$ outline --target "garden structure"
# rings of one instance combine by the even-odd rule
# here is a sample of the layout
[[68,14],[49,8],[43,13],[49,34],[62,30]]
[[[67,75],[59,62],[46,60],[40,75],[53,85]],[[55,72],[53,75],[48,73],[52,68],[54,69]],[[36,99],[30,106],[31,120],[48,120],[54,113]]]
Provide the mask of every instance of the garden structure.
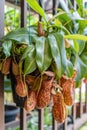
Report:
[[[56,116],[52,117],[52,127],[47,129],[58,130],[76,130],[83,124],[87,121],[87,85],[85,82],[85,91],[84,93],[85,97],[85,101],[83,105],[82,100],[82,89],[81,84],[78,92],[79,94],[79,103],[74,103],[72,107],[71,106],[71,111],[68,116],[68,118],[65,119],[65,117],[64,117],[65,121],[61,124],[57,122],[54,118]],[[20,123],[19,121],[15,122],[15,121],[5,125],[4,122],[4,76],[0,71],[0,130],[7,130],[9,126],[13,129],[16,125],[20,126],[20,130],[27,130],[26,121],[29,120],[26,115],[26,112],[22,104],[20,108]],[[27,7],[26,0],[20,0],[18,6],[20,6],[21,10],[21,23],[20,27],[25,27],[26,25],[26,17]],[[5,2],[6,1],[2,0],[0,2],[0,37],[1,39],[4,35],[4,10]],[[44,109],[39,109],[38,112],[38,130],[44,130]],[[59,1],[57,0],[52,0],[52,8],[51,13],[54,15],[56,13],[56,9],[59,3]],[[15,84],[15,79],[13,74],[10,75],[13,77],[10,77],[12,81],[12,85],[13,87],[16,83]],[[51,80],[54,76],[53,73],[49,74],[47,73],[43,73],[46,75],[47,75],[49,79],[51,76]],[[71,0],[72,3],[75,9],[77,8],[76,3],[74,0]],[[43,36],[48,35],[42,31],[39,35]],[[38,1],[41,6],[42,6],[41,0]],[[13,1],[9,0],[7,1],[13,3],[11,2]],[[41,20],[41,16],[39,16],[40,21]],[[18,106],[19,102],[17,102],[17,104]],[[67,3],[67,0],[64,1]],[[59,87],[60,91],[63,91],[60,89]],[[69,117],[70,122],[68,120]],[[16,92],[18,92],[17,89]],[[17,99],[15,100],[17,101]]]

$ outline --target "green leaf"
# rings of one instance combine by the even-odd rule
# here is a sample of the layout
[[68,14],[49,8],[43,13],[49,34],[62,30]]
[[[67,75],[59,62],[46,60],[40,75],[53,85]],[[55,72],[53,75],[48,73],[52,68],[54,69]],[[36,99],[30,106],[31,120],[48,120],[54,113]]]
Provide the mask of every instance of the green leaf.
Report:
[[54,33],[55,38],[56,38],[59,49],[61,58],[61,62],[62,74],[66,73],[68,77],[72,77],[73,71],[73,66],[71,62],[67,60],[65,46],[64,39],[63,35],[58,33]]
[[[75,22],[74,22],[72,17],[73,17],[71,13],[69,12],[70,13],[65,12],[64,13],[60,13],[62,14],[58,16],[59,21],[62,23],[63,27],[67,29],[69,33],[70,32],[73,33],[74,31],[74,26]],[[75,29],[76,29],[76,28],[75,27]]]
[[68,60],[67,59],[66,71],[67,72],[65,72],[68,77],[72,77],[74,71],[74,67],[70,61]]
[[3,51],[6,57],[8,57],[12,54],[10,53],[11,51],[12,45],[12,41],[10,40],[6,40],[6,42],[5,40],[3,44],[2,42],[2,45]]
[[[9,33],[1,39],[2,41],[7,40],[13,40],[19,42],[20,45],[22,43],[29,44],[29,34],[30,36],[33,35],[33,36],[37,34],[34,28],[32,27],[31,26],[29,30],[26,28],[24,28],[18,29]],[[16,42],[15,41],[15,43],[16,43]]]
[[81,16],[83,16],[83,0],[76,0],[76,1],[78,5],[78,11]]
[[62,26],[61,22],[57,19],[55,17],[54,23],[56,26],[61,27]]
[[57,43],[57,41],[54,35],[52,34],[51,33],[48,37],[49,43],[51,50],[52,56],[56,64],[56,66],[58,70],[58,77],[61,77],[62,75],[62,70],[61,61],[61,57],[59,47]]
[[[75,67],[76,67],[78,74],[77,72],[77,76],[76,80],[77,84],[78,85],[82,78],[86,77],[87,75],[87,48],[84,48],[83,52],[79,55],[77,55],[76,63]],[[86,46],[86,45],[85,44],[85,46]],[[78,87],[79,86],[77,86],[77,87]]]
[[81,60],[83,61],[86,66],[87,64],[87,52],[83,52],[80,56]]
[[[85,63],[79,56],[76,63],[76,68],[78,73],[77,78],[77,79],[81,79],[86,75],[87,71],[87,64],[85,64]],[[85,59],[86,61],[87,59],[87,58]],[[87,57],[87,56],[86,55],[86,57]]]
[[56,62],[52,62],[51,66],[52,68],[52,70],[55,74],[55,78],[58,79],[59,78],[58,74],[59,76],[57,67],[55,63]]
[[74,48],[77,53],[79,52],[79,45],[77,41],[75,40],[73,42],[74,44]]
[[30,51],[25,59],[24,64],[24,73],[25,75],[28,74],[32,73],[37,67],[36,62],[36,55],[35,48],[31,48],[33,49],[31,50]]
[[36,61],[38,68],[41,73],[46,70],[47,70],[51,63],[52,59],[52,57],[50,47],[48,43],[48,39],[47,39],[44,37],[39,37],[37,38],[36,39]]
[[81,87],[82,82],[81,78],[80,80],[76,79],[75,82],[75,88]]
[[25,49],[23,55],[21,56],[21,60],[24,60],[27,56],[30,51],[34,48],[34,45],[28,45]]
[[47,70],[48,68],[51,64],[52,60],[52,56],[50,47],[48,41],[49,43],[48,38],[46,38],[45,42],[44,55],[44,60],[43,67],[44,65],[44,70]]
[[35,11],[39,14],[46,20],[46,16],[44,11],[40,6],[36,0],[26,0],[26,1],[34,11]]
[[3,36],[3,40],[7,40],[8,39],[20,42],[21,44],[21,42],[24,43],[28,44],[29,42],[29,36],[28,32],[25,28],[21,28],[23,29],[20,29],[13,31],[9,33],[4,37]]
[[80,8],[83,8],[83,0],[76,0],[77,3]]
[[82,20],[83,19],[79,14],[77,11],[74,11],[72,15],[73,16],[73,20],[77,20],[75,21],[79,20]]
[[70,11],[65,1],[63,0],[59,0],[61,7],[65,12],[70,13]]
[[87,36],[82,35],[78,34],[72,34],[70,35],[65,35],[64,38],[76,40],[80,40],[87,41]]
[[85,47],[85,41],[78,41],[79,49],[79,53],[78,51],[79,55],[83,52],[83,51]]
[[44,66],[44,57],[45,43],[45,38],[43,37],[38,37],[40,38],[36,38],[36,61],[38,68],[41,73],[44,71],[43,64]]
[[63,35],[58,33],[54,33],[53,35],[55,36],[57,42],[58,48],[59,46],[59,51],[61,59],[61,60],[62,73],[64,73],[64,72],[66,68],[66,63],[67,65],[66,60],[67,62],[66,53],[64,41]]
[[79,19],[81,20],[77,20],[77,21],[79,25],[78,31],[80,34],[84,32],[84,30],[87,26],[87,20],[85,19]]

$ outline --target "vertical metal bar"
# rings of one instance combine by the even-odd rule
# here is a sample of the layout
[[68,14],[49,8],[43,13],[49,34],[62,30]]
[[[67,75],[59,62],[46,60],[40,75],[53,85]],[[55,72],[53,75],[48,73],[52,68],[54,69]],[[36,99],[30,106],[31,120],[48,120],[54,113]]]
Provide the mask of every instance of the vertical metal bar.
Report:
[[75,125],[76,113],[76,104],[74,104],[72,108],[72,112],[73,120],[73,130],[75,129]]
[[80,88],[80,93],[79,91],[80,97],[79,96],[80,101],[80,119],[82,115],[82,93],[81,95],[82,85]]
[[[26,25],[26,18],[27,14],[26,16],[27,12],[27,7],[26,0],[21,0],[21,27],[27,26]],[[26,111],[22,108],[20,108],[20,130],[26,130],[27,129],[26,126]]]
[[67,130],[67,120],[65,120],[65,122],[63,124],[63,130]]
[[52,130],[58,130],[57,126],[57,122],[53,117],[53,121]]
[[85,101],[86,105],[86,114],[87,112],[87,84],[85,84],[85,99],[86,103]]
[[[42,8],[42,2],[43,1],[39,0],[39,4]],[[41,16],[39,14],[39,19],[41,22]]]
[[38,115],[39,113],[38,118],[38,130],[44,130],[44,109],[40,109],[42,110],[39,110]]
[[[72,105],[72,110],[73,122],[73,130],[75,130],[75,125],[76,113],[76,103],[74,103],[73,107]],[[75,100],[75,91],[74,93],[74,102]]]
[[[58,6],[58,2],[60,1],[56,0],[58,1],[55,0],[52,0],[52,6],[53,4],[52,13],[54,16],[56,13],[56,7]],[[52,128],[52,130],[58,130],[58,127],[57,122],[54,118],[53,116]],[[56,4],[57,1],[57,6]]]
[[4,130],[4,77],[0,72],[0,130]]
[[0,3],[0,39],[4,34],[4,0],[1,0]]
[[[0,130],[4,130],[4,77],[0,72]],[[0,2],[0,39],[4,34],[4,2],[6,1],[2,0]]]
[[26,20],[27,8],[26,0],[21,0],[21,27],[27,26],[26,25]]
[[71,0],[71,2],[74,6],[74,0]]
[[42,0],[39,0],[39,4],[42,8]]
[[27,129],[26,126],[26,111],[22,108],[20,108],[20,130],[26,130]]
[[56,8],[55,10],[56,3],[56,0],[51,1],[53,2],[53,12],[52,10],[53,16],[56,12]]
[[[52,6],[53,4],[52,12],[53,16],[56,12],[56,0],[52,0]],[[57,130],[57,122],[54,118],[53,116],[53,121],[52,130]]]
[[52,0],[52,6],[53,4],[52,13],[53,15],[57,13],[57,9],[59,5],[59,0]]
[[[40,109],[42,110],[38,110],[38,130],[44,130],[44,109]],[[40,6],[42,7],[42,1],[40,0],[38,1]],[[39,14],[39,21],[41,21],[41,16]]]

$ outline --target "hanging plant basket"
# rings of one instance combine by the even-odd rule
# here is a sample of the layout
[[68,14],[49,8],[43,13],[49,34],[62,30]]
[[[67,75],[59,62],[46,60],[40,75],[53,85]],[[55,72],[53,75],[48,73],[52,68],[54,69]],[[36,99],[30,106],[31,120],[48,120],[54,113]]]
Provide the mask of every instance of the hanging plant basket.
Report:
[[[43,17],[43,21],[41,23],[40,20],[37,24],[24,28],[18,29],[9,33],[1,39],[2,45],[1,43],[0,52],[0,70],[4,75],[10,74],[11,81],[12,87],[13,99],[17,106],[22,107],[23,107],[29,112],[33,110],[36,106],[39,110],[40,109],[47,107],[50,103],[51,99],[53,102],[53,107],[52,111],[53,115],[56,120],[57,121],[61,123],[65,121],[66,117],[66,108],[67,104],[69,106],[73,105],[74,101],[74,95],[75,85],[80,85],[81,81],[81,80],[84,76],[86,78],[87,72],[83,70],[87,70],[87,62],[83,62],[86,61],[86,54],[87,50],[86,45],[87,43],[81,44],[77,43],[76,40],[82,40],[86,41],[87,37],[82,35],[74,35],[70,34],[70,30],[67,29],[66,26],[63,26],[62,20],[61,20],[64,14],[64,12],[54,16],[50,19],[47,19],[44,10],[40,7],[36,1],[32,2],[30,1],[32,0],[27,0],[27,1],[33,9]],[[72,43],[73,43],[75,47],[71,46],[71,41],[68,39],[72,39]],[[71,16],[70,18],[67,14],[69,21],[72,21]],[[78,48],[82,48],[80,50],[80,52]],[[70,22],[70,26],[71,28],[71,24]]]
[[[71,62],[67,59],[65,45],[63,35],[58,33],[56,29],[56,32],[47,32],[43,30],[42,23],[39,22],[37,26],[31,26],[29,27],[30,33],[25,28],[19,29],[15,31],[10,33],[5,37],[4,36],[4,41],[2,44],[2,54],[8,58],[2,59],[1,72],[6,75],[10,74],[11,83],[12,87],[13,99],[17,106],[24,108],[29,112],[33,110],[35,107],[39,109],[42,109],[46,107],[50,104],[51,99],[53,99],[53,115],[55,119],[59,122],[63,122],[66,118],[66,105],[73,105],[74,101],[74,80],[77,74],[77,72],[73,67]],[[28,39],[28,43],[21,41],[22,39],[21,34],[27,35],[25,36],[30,35],[30,41],[29,40],[29,36]],[[17,39],[16,34],[20,35],[20,41],[17,41]],[[7,45],[7,48],[3,47]],[[7,49],[8,53],[7,53],[5,49]],[[11,39],[8,38],[10,37]],[[16,36],[16,41],[15,39]],[[7,66],[6,68],[4,67]]]

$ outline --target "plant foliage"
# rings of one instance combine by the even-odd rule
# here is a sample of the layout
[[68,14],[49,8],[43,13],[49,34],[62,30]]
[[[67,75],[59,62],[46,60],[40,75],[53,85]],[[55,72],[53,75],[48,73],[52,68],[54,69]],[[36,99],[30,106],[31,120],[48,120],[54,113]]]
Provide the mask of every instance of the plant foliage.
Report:
[[[30,7],[34,10],[40,15],[44,18],[44,21],[40,23],[42,27],[39,30],[42,29],[42,34],[39,36],[38,32],[38,26],[31,26],[27,28],[24,28],[18,29],[9,33],[1,39],[2,45],[1,50],[2,50],[0,55],[2,61],[3,59],[3,62],[6,58],[11,57],[16,60],[17,64],[23,63],[22,64],[21,72],[25,75],[29,74],[33,72],[34,72],[37,68],[42,75],[45,71],[52,68],[57,78],[61,78],[62,75],[65,74],[69,77],[72,77],[74,68],[76,68],[78,72],[77,77],[77,81],[81,81],[81,79],[87,76],[86,71],[87,70],[86,45],[87,38],[86,34],[84,30],[86,30],[87,21],[83,16],[81,11],[83,11],[82,0],[78,1],[78,0],[75,1],[78,3],[78,11],[70,11],[64,1],[60,1],[60,3],[63,9],[59,10],[58,14],[57,14],[50,19],[46,19],[46,15],[44,11],[39,5],[36,0],[30,1],[32,0],[26,0]],[[68,39],[70,46],[67,50],[65,44],[65,39]],[[19,58],[16,58],[18,54]],[[72,56],[74,60],[72,62]],[[16,48],[18,47],[19,49]]]

